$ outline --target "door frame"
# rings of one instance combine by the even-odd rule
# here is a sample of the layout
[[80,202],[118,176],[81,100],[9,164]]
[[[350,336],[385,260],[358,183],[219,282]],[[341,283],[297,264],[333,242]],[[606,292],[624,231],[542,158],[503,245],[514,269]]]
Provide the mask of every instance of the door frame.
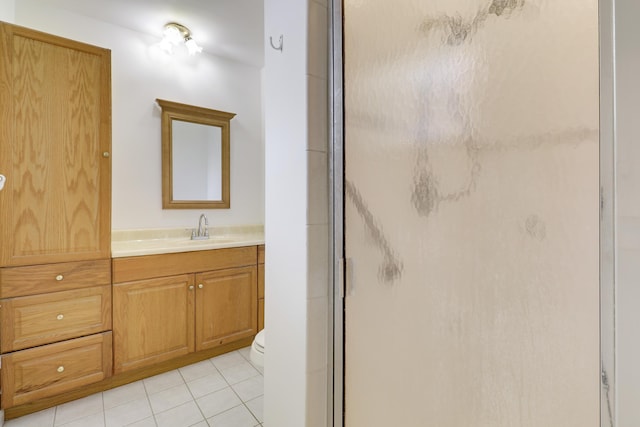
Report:
[[601,354],[600,373],[601,401],[600,410],[601,418],[600,427],[615,427],[617,423],[616,373],[615,350],[616,343],[615,324],[615,301],[616,297],[615,280],[615,260],[616,256],[615,245],[615,143],[615,4],[615,0],[599,0],[599,50],[600,66],[599,70],[600,92],[600,179],[600,350]]
[[[600,134],[599,146],[600,220],[600,374],[600,427],[617,427],[616,415],[615,310],[616,295],[615,282],[615,131],[615,0],[598,0],[599,16],[598,26],[599,30]],[[345,350],[344,345],[344,299],[345,277],[344,245],[344,133],[343,48],[343,0],[329,0],[329,89],[330,147],[329,169],[330,183],[330,254],[331,266],[330,305],[333,335],[329,343],[329,354],[333,355],[328,401],[328,424],[334,427],[343,427],[345,406],[344,395]]]
[[329,355],[332,355],[328,392],[328,426],[342,427],[344,423],[344,368],[345,364],[344,351],[344,288],[345,284],[344,249],[344,134],[343,69],[343,27],[343,0],[329,0],[329,50],[328,54],[329,64],[329,89],[328,94],[330,138],[329,147],[329,200],[330,216],[329,221],[330,239],[329,248],[330,270],[329,299],[331,328],[333,335],[329,342]]

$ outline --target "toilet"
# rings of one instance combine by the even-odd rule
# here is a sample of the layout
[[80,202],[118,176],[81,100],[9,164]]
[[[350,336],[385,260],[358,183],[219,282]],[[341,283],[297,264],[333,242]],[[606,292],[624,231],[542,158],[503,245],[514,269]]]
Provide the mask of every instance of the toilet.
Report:
[[264,366],[264,350],[265,346],[264,335],[264,329],[260,331],[255,337],[251,347],[250,356],[251,362],[258,367],[263,368]]

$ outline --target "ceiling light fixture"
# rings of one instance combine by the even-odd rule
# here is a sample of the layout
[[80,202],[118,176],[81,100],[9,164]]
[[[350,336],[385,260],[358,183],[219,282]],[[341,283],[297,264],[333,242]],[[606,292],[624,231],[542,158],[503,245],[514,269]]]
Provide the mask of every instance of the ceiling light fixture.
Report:
[[159,45],[161,49],[170,54],[173,54],[173,47],[178,45],[184,43],[190,56],[202,52],[202,47],[198,46],[192,37],[191,32],[188,28],[180,24],[173,22],[164,25],[163,38]]

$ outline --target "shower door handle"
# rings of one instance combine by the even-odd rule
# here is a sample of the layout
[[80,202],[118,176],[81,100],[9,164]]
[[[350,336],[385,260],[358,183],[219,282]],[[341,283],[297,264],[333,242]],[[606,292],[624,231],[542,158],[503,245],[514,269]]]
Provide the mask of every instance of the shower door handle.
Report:
[[352,279],[352,271],[353,267],[351,258],[341,258],[338,262],[338,273],[339,289],[340,297],[343,299],[349,296],[353,296],[355,293],[353,288]]

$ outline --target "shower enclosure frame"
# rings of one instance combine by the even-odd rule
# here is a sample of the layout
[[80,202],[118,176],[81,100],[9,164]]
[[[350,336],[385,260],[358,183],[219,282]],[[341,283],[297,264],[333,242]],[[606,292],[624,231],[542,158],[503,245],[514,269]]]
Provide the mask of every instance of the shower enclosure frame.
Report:
[[[614,17],[615,0],[598,0],[599,16],[599,28],[600,136],[599,140],[600,162],[599,176],[600,188],[600,342],[601,392],[600,427],[613,427],[617,426],[616,413],[616,369],[615,348],[616,340],[615,317],[615,113],[615,58],[614,37],[615,21]],[[332,263],[330,294],[330,316],[332,336],[329,341],[329,354],[333,356],[329,375],[327,424],[337,427],[344,426],[344,336],[344,292],[346,271],[344,257],[344,144],[343,67],[343,0],[329,0],[329,83],[330,153],[329,162],[330,188],[330,259]]]
[[616,314],[615,223],[616,200],[615,195],[615,66],[615,0],[599,0],[599,53],[600,63],[599,70],[600,92],[600,200],[600,304],[601,402],[600,412],[601,418],[601,427],[617,427],[616,370],[616,337],[615,318]]
[[329,259],[331,263],[329,294],[330,323],[329,346],[330,364],[327,393],[328,411],[327,418],[329,426],[340,427],[344,425],[344,297],[345,276],[344,249],[344,123],[343,82],[343,7],[343,0],[329,0],[329,65],[329,85],[328,96],[330,137],[328,166],[329,170],[329,243]]

